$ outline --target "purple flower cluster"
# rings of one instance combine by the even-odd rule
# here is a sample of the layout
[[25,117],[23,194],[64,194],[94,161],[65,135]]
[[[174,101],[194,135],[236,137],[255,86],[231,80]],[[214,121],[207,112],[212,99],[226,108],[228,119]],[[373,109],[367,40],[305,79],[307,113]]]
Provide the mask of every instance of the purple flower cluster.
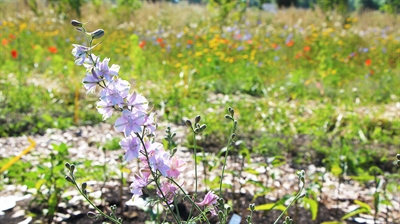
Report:
[[[82,81],[88,93],[94,93],[98,85],[101,89],[99,92],[100,97],[97,103],[97,110],[102,116],[104,120],[110,118],[114,112],[119,112],[120,117],[116,119],[114,127],[119,132],[123,133],[124,137],[119,144],[126,152],[124,158],[127,162],[136,159],[141,160],[141,168],[138,174],[134,174],[133,181],[130,186],[131,192],[134,196],[141,196],[148,185],[154,182],[157,186],[157,194],[167,206],[172,203],[181,187],[172,179],[177,179],[186,167],[186,163],[175,156],[171,156],[169,152],[164,150],[163,145],[154,141],[156,126],[154,113],[149,113],[148,102],[144,96],[137,92],[129,93],[131,85],[127,81],[120,78],[119,75],[120,66],[113,64],[109,66],[110,58],[105,58],[100,62],[100,58],[93,54],[92,49],[97,45],[88,47],[74,44],[72,53],[75,58],[75,65],[83,65],[86,69],[86,75]],[[212,206],[217,198],[211,191],[202,202],[197,205],[208,206]],[[89,41],[91,46],[92,41],[103,36],[105,31],[99,30],[91,34]],[[71,24],[76,27],[79,31],[86,32],[82,24],[74,20]]]

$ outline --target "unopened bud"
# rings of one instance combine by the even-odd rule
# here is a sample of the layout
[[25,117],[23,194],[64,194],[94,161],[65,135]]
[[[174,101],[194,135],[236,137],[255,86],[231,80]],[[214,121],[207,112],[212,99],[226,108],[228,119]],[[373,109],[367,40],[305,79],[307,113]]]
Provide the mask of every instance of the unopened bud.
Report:
[[253,203],[252,202],[249,206],[250,210],[253,211],[254,211],[255,207],[255,204]]
[[72,20],[71,23],[72,26],[77,27],[81,27],[84,25],[82,23],[76,20]]
[[236,138],[236,134],[234,133],[233,134],[232,132],[231,139],[235,139]]
[[87,215],[89,218],[97,218],[98,216],[99,215],[93,212],[88,212]]
[[400,154],[397,154],[396,157],[399,161],[400,159]]
[[192,122],[190,120],[186,120],[185,123],[188,127],[192,127]]
[[89,34],[91,35],[93,39],[98,39],[102,37],[103,35],[104,37],[105,31],[102,29],[98,29]]
[[82,182],[82,190],[86,190],[87,184],[85,181],[83,184]]
[[225,117],[226,119],[231,120],[233,119],[231,115],[226,114]]
[[70,171],[73,173],[75,169],[75,165],[73,164],[71,165],[70,166]]
[[233,109],[229,107],[228,109],[228,113],[229,112],[231,116],[234,116],[234,110]]
[[400,166],[400,160],[398,160],[397,163],[398,166]]
[[73,181],[70,176],[65,176],[65,179],[69,182],[73,183]]
[[70,165],[67,161],[65,164],[65,167],[68,169],[70,169]]
[[207,126],[208,125],[204,124],[200,126],[200,131],[204,131],[207,127]]
[[198,114],[195,118],[195,122],[196,124],[200,122],[201,118],[200,114],[199,116]]

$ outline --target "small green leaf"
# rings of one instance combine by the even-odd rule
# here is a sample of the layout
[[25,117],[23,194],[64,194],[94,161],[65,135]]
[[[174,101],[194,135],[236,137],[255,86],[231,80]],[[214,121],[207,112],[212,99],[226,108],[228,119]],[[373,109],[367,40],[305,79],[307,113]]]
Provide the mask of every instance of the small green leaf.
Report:
[[310,198],[303,198],[304,203],[306,203],[309,207],[310,211],[312,215],[312,220],[315,220],[317,216],[318,212],[318,205],[317,201],[314,200]]

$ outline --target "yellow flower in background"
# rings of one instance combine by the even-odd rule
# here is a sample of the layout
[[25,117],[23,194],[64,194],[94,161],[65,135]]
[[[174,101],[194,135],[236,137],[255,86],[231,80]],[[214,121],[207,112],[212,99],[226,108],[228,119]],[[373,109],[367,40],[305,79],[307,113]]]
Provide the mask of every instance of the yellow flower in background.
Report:
[[175,68],[179,68],[181,65],[181,63],[176,63],[175,66]]
[[25,23],[21,23],[19,27],[19,31],[22,32],[27,26],[27,24]]
[[183,56],[182,52],[181,54],[180,52],[177,56],[178,58],[182,58]]
[[345,24],[344,27],[344,29],[348,29],[351,28],[351,24]]
[[207,62],[211,62],[212,60],[212,58],[208,57],[207,60]]

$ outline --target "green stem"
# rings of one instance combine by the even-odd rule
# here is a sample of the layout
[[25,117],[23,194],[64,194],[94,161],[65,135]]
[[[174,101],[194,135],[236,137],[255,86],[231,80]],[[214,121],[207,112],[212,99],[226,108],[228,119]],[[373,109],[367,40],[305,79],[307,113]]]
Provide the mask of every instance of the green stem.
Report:
[[[225,155],[224,162],[222,170],[222,173],[220,178],[220,182],[219,197],[223,198],[222,191],[222,183],[227,162],[227,159],[229,148],[232,143],[232,136],[234,132],[234,123],[231,130],[231,131],[229,140],[227,144],[226,149]],[[232,121],[234,122],[233,118]]]
[[279,223],[278,222],[286,212],[291,206],[291,205],[301,197],[301,192],[302,192],[304,188],[304,183],[303,186],[299,191],[296,196],[286,208],[280,215],[276,220],[274,223],[275,224]]
[[[187,194],[186,193],[182,187],[173,179],[171,178],[167,178],[171,181],[182,191],[186,198],[190,199],[189,200],[192,204],[202,215],[207,222],[209,224],[211,223],[209,221],[199,206],[195,203],[194,199],[193,199]],[[190,216],[189,217],[190,219]]]
[[114,218],[106,214],[102,211],[96,206],[93,203],[87,196],[80,188],[77,184],[74,176],[72,172],[71,175],[73,182],[72,182],[78,190],[79,192],[93,208],[98,212],[104,217],[105,217],[111,221],[118,224],[122,224],[121,222]]
[[181,223],[180,221],[168,203],[166,198],[162,191],[159,183],[159,179],[155,172],[154,172],[150,166],[149,161],[149,157],[147,151],[146,146],[143,139],[144,133],[144,128],[143,131],[142,136],[135,132],[136,135],[140,140],[143,147],[144,153],[145,158],[146,156],[146,160],[149,165],[149,169],[151,173],[158,190],[161,193],[163,201],[165,202],[169,210],[172,214],[174,218],[177,223]]
[[[194,153],[194,157],[195,175],[195,192],[193,198],[194,202],[196,200],[197,194],[198,184],[197,167],[197,151],[196,138],[196,134],[193,128],[194,127],[191,127],[193,135]],[[192,215],[193,209],[193,205],[190,210],[188,218],[190,219]],[[192,200],[192,204],[194,204],[193,202]]]

